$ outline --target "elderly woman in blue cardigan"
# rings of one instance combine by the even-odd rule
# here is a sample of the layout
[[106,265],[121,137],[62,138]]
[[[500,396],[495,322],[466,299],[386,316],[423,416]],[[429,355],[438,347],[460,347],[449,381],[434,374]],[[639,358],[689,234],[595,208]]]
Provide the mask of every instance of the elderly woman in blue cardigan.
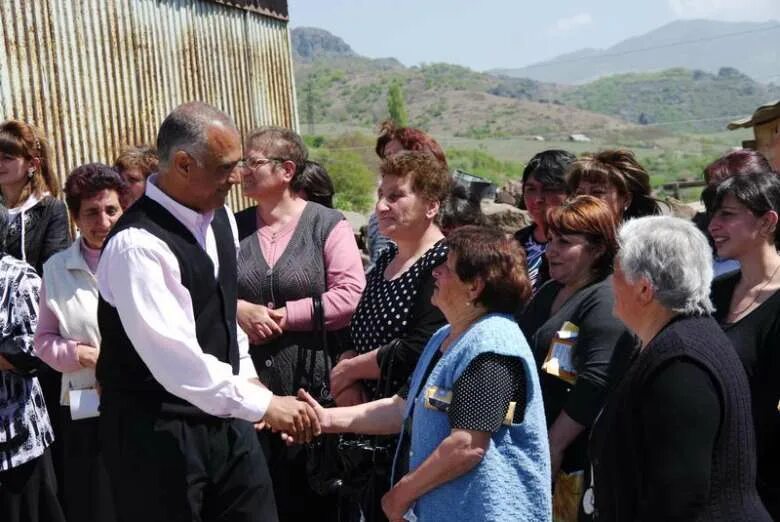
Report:
[[449,322],[430,339],[406,388],[393,397],[351,407],[325,409],[304,392],[299,393],[317,412],[323,431],[380,434],[402,433],[394,462],[393,486],[381,502],[389,520],[400,521],[415,517],[422,522],[438,520],[501,521],[551,521],[550,466],[546,428],[539,384],[530,348],[510,313],[531,294],[522,251],[517,243],[497,231],[468,225],[455,231],[447,239],[449,253],[446,262],[434,269],[435,287],[432,300]]

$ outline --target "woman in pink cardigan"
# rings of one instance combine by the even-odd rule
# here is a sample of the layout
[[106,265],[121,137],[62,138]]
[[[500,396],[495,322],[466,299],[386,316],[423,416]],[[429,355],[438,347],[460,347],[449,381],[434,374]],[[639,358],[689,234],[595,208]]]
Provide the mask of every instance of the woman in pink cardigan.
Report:
[[100,336],[97,320],[98,291],[94,275],[104,240],[123,211],[120,203],[126,191],[126,185],[117,172],[103,164],[88,164],[76,168],[67,178],[65,187],[66,201],[71,216],[80,231],[80,238],[67,249],[53,256],[46,262],[40,296],[39,322],[35,337],[35,347],[38,357],[63,375],[60,399],[63,428],[57,435],[63,437],[65,459],[62,492],[67,520],[110,522],[115,520],[107,478],[99,455],[97,414],[98,399],[94,369],[99,354]]
[[[348,325],[365,284],[362,264],[352,229],[341,212],[304,198],[321,190],[306,190],[311,181],[305,173],[308,152],[300,137],[288,129],[268,127],[251,132],[245,142],[242,181],[244,194],[258,203],[236,214],[240,245],[238,261],[238,322],[249,338],[251,355],[260,380],[275,394],[294,395],[302,386],[321,401],[328,396],[328,361],[323,346],[315,301],[321,302],[322,326],[329,334],[330,360],[337,356],[336,333]],[[320,496],[307,485],[305,453],[298,448],[286,448],[279,437],[261,433],[259,437],[265,451],[273,484],[280,522],[303,520],[334,521],[337,517],[337,495]]]

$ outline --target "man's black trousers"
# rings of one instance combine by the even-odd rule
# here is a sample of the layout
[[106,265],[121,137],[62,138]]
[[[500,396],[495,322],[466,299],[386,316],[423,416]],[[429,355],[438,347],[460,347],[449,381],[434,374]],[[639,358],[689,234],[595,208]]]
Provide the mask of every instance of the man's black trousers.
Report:
[[277,516],[271,481],[264,456],[251,423],[242,420],[173,415],[130,406],[108,405],[104,404],[100,418],[101,448],[111,484],[119,522],[276,522]]

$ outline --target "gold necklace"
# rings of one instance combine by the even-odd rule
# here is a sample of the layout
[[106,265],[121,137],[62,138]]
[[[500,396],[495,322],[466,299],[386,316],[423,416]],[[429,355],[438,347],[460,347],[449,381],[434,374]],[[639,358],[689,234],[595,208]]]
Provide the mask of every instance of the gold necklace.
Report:
[[739,317],[752,307],[757,301],[762,292],[774,278],[780,268],[780,262],[777,266],[771,275],[763,284],[758,290],[755,295],[752,301],[745,307],[737,312],[730,313],[731,317],[735,319]]

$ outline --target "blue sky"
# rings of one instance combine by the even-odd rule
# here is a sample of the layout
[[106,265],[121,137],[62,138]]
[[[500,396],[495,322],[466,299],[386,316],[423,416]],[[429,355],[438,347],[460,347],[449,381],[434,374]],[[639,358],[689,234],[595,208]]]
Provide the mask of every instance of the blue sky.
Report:
[[501,67],[518,67],[586,47],[605,48],[629,37],[644,33],[676,19],[695,18],[735,21],[755,21],[780,20],[780,0],[545,0],[484,0],[480,2],[455,0],[289,0],[291,27],[312,26],[323,28],[341,37],[359,54],[371,57],[395,57],[407,65],[436,62],[460,64],[479,70]]

